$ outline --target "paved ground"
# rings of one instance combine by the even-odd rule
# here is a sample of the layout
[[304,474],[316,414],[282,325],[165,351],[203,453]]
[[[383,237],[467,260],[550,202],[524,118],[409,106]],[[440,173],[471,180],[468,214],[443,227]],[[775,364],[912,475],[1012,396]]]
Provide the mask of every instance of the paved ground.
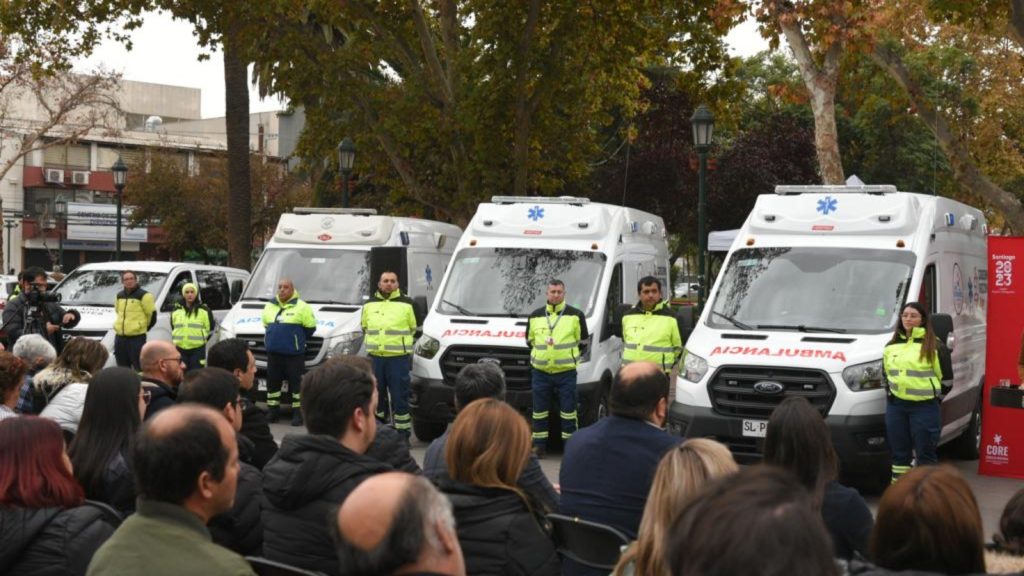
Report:
[[[968,461],[948,460],[947,463],[956,467],[968,480],[978,501],[984,523],[986,539],[990,540],[993,533],[997,530],[999,519],[1005,504],[1016,491],[1024,487],[1024,483],[1020,480],[980,476],[977,472],[977,461]],[[557,484],[561,461],[561,454],[550,454],[541,462],[542,468],[552,482]],[[286,423],[271,425],[272,431],[279,442],[285,434],[305,433],[305,428],[293,428]],[[414,439],[411,446],[411,453],[418,462],[422,462],[427,444]],[[868,497],[868,502],[873,511],[876,509],[879,497]]]

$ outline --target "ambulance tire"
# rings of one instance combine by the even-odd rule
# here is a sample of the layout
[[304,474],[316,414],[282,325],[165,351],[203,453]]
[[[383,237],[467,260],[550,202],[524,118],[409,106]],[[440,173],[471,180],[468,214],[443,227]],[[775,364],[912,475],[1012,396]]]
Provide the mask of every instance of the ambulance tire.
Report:
[[580,405],[580,413],[579,424],[581,428],[595,423],[599,420],[609,415],[608,409],[609,403],[609,396],[612,379],[611,373],[607,372],[602,377],[599,389],[595,397],[591,398],[587,405]]
[[978,394],[969,424],[958,437],[949,443],[949,447],[950,455],[957,459],[968,460],[977,460],[980,455],[980,444],[982,428],[982,407],[983,403],[982,398],[983,384],[980,385]]
[[447,423],[428,421],[424,421],[413,417],[412,421],[413,431],[418,440],[428,443],[441,436],[447,428]]

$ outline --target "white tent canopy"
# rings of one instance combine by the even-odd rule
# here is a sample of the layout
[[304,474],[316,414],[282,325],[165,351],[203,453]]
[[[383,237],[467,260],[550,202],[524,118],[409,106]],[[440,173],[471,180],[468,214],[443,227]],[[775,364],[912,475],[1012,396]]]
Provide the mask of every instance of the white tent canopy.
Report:
[[735,230],[713,231],[708,235],[708,252],[727,252],[730,248],[734,240],[739,233],[739,229],[733,229]]

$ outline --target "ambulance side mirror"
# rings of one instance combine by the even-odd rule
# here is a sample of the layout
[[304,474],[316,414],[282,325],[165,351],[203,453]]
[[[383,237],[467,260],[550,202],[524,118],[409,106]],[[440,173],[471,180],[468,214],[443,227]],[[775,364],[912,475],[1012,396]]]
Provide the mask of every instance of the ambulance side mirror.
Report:
[[948,314],[938,313],[931,315],[932,327],[935,335],[941,342],[945,343],[948,349],[952,352],[955,342],[955,336],[953,332],[953,322],[952,317]]

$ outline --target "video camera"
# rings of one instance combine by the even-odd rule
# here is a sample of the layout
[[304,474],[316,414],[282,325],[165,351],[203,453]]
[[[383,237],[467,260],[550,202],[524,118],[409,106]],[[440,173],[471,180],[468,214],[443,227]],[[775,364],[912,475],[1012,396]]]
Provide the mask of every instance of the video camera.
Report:
[[33,286],[25,295],[27,304],[33,307],[37,307],[45,303],[53,303],[60,302],[61,298],[60,294],[40,291],[39,288]]
[[50,293],[33,286],[30,290],[24,293],[25,302],[23,323],[24,329],[23,334],[41,334],[47,337],[46,325],[47,321],[45,304],[60,302],[61,298],[59,294]]

